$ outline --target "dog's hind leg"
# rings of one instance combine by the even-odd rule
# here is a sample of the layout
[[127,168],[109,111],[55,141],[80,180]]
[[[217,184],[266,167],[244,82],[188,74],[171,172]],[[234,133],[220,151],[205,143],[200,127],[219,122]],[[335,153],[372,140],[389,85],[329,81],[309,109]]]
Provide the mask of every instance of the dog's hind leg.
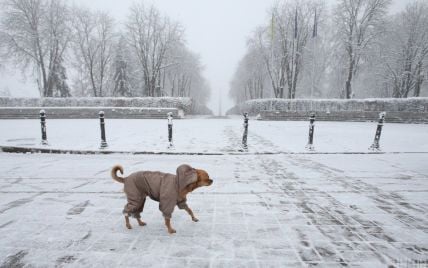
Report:
[[145,196],[142,200],[142,203],[139,209],[138,208],[138,213],[136,213],[136,218],[138,222],[139,226],[144,226],[147,224],[141,220],[140,212],[141,214],[142,212],[143,211],[146,199],[146,198]]
[[124,208],[123,211],[123,213],[125,217],[125,222],[126,228],[131,229],[132,229],[132,227],[129,220],[129,217],[133,215],[132,212],[132,208],[129,203],[127,203]]
[[126,226],[128,229],[132,229],[132,227],[129,220],[129,216],[127,215],[125,215],[125,220]]
[[127,194],[127,201],[128,201],[123,210],[123,213],[125,216],[126,227],[129,229],[133,229],[130,223],[129,218],[131,216],[137,219],[138,223],[140,226],[144,226],[146,224],[140,220],[140,214],[143,210],[146,197],[145,196],[141,197],[135,195]]

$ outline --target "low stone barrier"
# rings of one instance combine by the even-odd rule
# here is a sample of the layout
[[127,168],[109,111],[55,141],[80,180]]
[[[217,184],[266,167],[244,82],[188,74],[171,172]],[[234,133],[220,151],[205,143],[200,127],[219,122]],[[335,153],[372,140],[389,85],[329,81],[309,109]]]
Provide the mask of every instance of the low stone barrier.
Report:
[[40,109],[45,109],[49,118],[97,118],[99,110],[103,110],[107,118],[166,118],[167,112],[172,112],[175,118],[181,118],[186,114],[213,114],[210,110],[203,105],[194,102],[191,98],[163,97],[154,98],[150,97],[138,98],[45,98],[18,98],[0,97],[0,119],[15,118],[38,118]]
[[0,107],[134,107],[141,108],[143,107],[148,108],[152,107],[173,108],[181,109],[187,113],[191,112],[192,98],[170,97],[146,97],[124,98],[103,97],[99,98],[92,97],[82,98],[73,97],[69,98],[20,98],[0,97]]
[[128,119],[163,119],[167,118],[167,114],[171,112],[175,118],[183,118],[183,113],[179,110],[175,108],[146,108],[112,107],[70,107],[66,108],[60,107],[33,107],[29,108],[23,107],[8,107],[6,108],[0,108],[0,119],[38,119],[40,110],[45,110],[47,118],[52,119],[85,119],[98,118],[100,110],[104,111],[106,118],[113,119],[125,118]]
[[339,99],[317,100],[296,99],[292,100],[286,99],[271,99],[251,100],[238,105],[229,110],[226,114],[239,114],[248,113],[253,116],[259,115],[261,120],[308,120],[309,115],[312,111],[316,113],[317,120],[328,121],[377,121],[380,112],[386,111],[386,122],[413,123],[428,123],[428,98],[409,98],[407,99],[361,99],[345,100]]

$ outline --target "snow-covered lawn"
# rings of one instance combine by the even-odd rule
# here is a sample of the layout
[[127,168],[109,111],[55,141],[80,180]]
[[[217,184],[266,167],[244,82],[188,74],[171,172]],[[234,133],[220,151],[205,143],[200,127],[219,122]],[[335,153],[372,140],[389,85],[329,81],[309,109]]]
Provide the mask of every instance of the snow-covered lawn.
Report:
[[[423,267],[427,264],[428,234],[428,154],[340,155],[227,155],[216,156],[146,155],[76,155],[12,154],[0,153],[0,267],[52,267],[56,266],[89,267],[305,267],[311,265],[322,267],[388,267]],[[121,185],[109,178],[109,170],[116,162],[125,166],[125,174],[138,170],[159,170],[173,173],[179,164],[188,163],[195,167],[206,169],[214,180],[214,185],[196,191],[189,196],[189,204],[201,221],[194,223],[183,211],[175,210],[172,222],[178,233],[172,236],[168,235],[156,202],[148,200],[142,218],[149,224],[142,228],[132,221],[134,229],[126,230],[121,213],[125,200]],[[235,129],[232,121],[228,121],[224,129]],[[272,123],[254,122],[254,126],[270,125]],[[197,136],[194,132],[188,131],[188,138]],[[207,136],[216,140],[215,132]],[[77,132],[73,126],[69,132]],[[50,128],[55,129],[52,121]]]
[[[175,147],[172,151],[177,152],[222,153],[231,153],[239,151],[241,147],[243,128],[242,118],[235,118],[229,120],[205,119],[174,120],[173,138]],[[106,133],[109,150],[118,151],[153,151],[162,152],[170,151],[167,147],[167,120],[140,120],[106,119]],[[250,120],[249,124],[248,145],[250,153],[259,152],[306,152],[305,148],[308,138],[308,122],[292,122],[262,121]],[[314,139],[315,151],[320,152],[367,152],[374,139],[377,123],[335,122],[316,122]],[[49,148],[58,149],[98,150],[100,143],[100,129],[98,120],[59,120],[47,119],[47,132]],[[386,122],[384,126],[380,142],[382,152],[428,152],[428,125],[406,124],[394,124]],[[0,120],[0,145],[7,146],[40,147],[41,132],[39,120]]]

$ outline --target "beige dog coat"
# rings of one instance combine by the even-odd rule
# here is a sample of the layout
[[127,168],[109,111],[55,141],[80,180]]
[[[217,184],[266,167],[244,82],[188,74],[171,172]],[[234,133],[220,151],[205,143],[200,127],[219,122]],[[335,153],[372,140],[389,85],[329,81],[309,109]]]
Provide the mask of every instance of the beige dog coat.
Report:
[[159,202],[159,209],[163,214],[166,219],[170,219],[176,205],[181,209],[187,208],[186,199],[179,196],[179,192],[183,190],[188,185],[197,181],[197,171],[188,165],[180,165],[176,171],[176,175],[154,171],[143,171],[132,173],[124,179],[124,188],[127,198],[127,203],[123,211],[124,215],[132,216],[136,218],[141,218],[140,213],[143,211],[145,202],[147,196],[154,200]]

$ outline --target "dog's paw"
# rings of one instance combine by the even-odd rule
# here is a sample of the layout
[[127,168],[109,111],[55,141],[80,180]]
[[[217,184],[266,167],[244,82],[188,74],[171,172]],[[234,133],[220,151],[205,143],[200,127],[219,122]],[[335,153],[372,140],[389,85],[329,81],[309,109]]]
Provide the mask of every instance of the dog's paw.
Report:
[[191,221],[197,222],[200,220],[195,217],[191,219],[193,220]]
[[127,229],[132,229],[132,226],[128,224],[126,226]]
[[139,224],[139,226],[145,226],[148,225],[144,222],[140,221]]
[[176,233],[176,230],[171,228],[171,229],[168,230],[169,235],[170,234],[172,234]]

